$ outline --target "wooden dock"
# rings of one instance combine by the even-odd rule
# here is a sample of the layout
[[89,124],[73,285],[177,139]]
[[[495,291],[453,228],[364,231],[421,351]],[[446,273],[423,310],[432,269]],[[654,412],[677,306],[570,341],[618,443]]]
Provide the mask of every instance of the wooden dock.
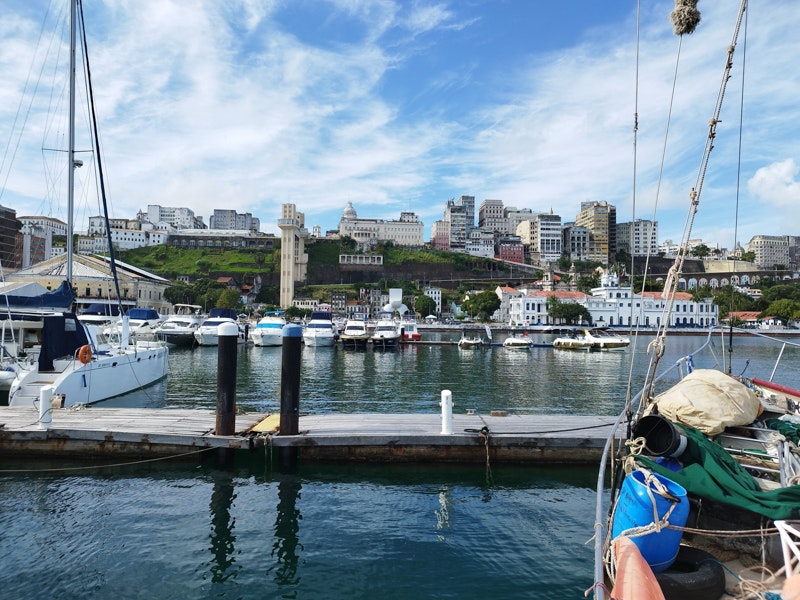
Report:
[[441,414],[332,414],[299,416],[299,435],[280,435],[275,429],[279,416],[254,413],[236,414],[236,435],[215,436],[216,416],[214,411],[189,409],[95,408],[54,410],[49,429],[40,428],[37,411],[27,408],[0,407],[0,456],[64,458],[82,458],[86,457],[189,458],[217,448],[247,451],[298,447],[300,460],[348,460],[368,462],[484,462],[488,459],[499,462],[585,464],[598,462],[615,417],[605,416],[453,414],[453,434],[442,435]]

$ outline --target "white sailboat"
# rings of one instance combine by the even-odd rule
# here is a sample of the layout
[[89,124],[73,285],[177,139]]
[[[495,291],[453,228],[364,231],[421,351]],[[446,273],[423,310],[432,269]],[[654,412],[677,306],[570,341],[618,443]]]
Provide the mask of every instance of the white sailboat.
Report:
[[[55,406],[71,406],[79,404],[90,404],[128,393],[147,386],[165,377],[168,365],[168,349],[163,342],[132,342],[128,320],[124,318],[117,337],[113,339],[103,334],[99,327],[79,321],[75,314],[67,310],[41,310],[37,312],[32,309],[28,312],[40,319],[42,324],[37,360],[15,365],[15,375],[9,390],[9,404],[13,406],[36,406],[44,389],[53,395]],[[75,159],[75,95],[76,37],[79,14],[76,0],[70,0],[70,42],[68,164],[68,226],[65,287],[72,294],[72,273],[73,251],[71,240],[74,229],[74,169],[83,164]],[[113,255],[113,247],[109,244],[112,273],[116,280],[116,268]],[[99,175],[102,188],[102,171]]]

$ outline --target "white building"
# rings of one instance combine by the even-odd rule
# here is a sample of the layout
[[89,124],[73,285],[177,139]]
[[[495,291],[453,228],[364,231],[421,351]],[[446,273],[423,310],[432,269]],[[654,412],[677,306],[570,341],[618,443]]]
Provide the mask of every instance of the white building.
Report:
[[389,241],[400,246],[420,247],[424,245],[424,225],[413,212],[401,212],[399,220],[359,219],[352,203],[348,202],[339,224],[339,235],[352,237],[362,248],[372,247],[379,242]]
[[[441,288],[437,288],[426,286],[423,291],[423,294],[431,298],[435,301],[436,305],[436,315],[441,315],[442,305],[442,292]],[[421,316],[425,317],[428,315],[423,315]]]
[[516,232],[524,245],[528,246],[528,254],[535,260],[545,262],[555,262],[560,258],[562,247],[561,217],[551,213],[541,213],[534,215],[532,219],[521,222],[517,227]]
[[617,232],[616,237],[618,250],[622,250],[633,256],[655,256],[658,252],[658,223],[650,220],[637,219],[631,222],[617,223]]
[[495,255],[495,241],[494,234],[491,230],[475,229],[469,233],[465,246],[465,252],[470,255],[487,258],[493,258]]
[[202,217],[196,217],[192,209],[181,207],[166,207],[159,205],[149,205],[146,212],[139,212],[137,219],[141,222],[146,221],[153,224],[157,228],[163,228],[162,224],[170,226],[176,229],[201,229],[205,227]]
[[[667,300],[663,299],[661,292],[646,292],[639,294],[634,294],[629,286],[619,286],[617,275],[604,273],[601,279],[601,287],[591,289],[590,296],[579,292],[553,291],[534,291],[510,300],[509,322],[518,325],[551,324],[547,314],[547,299],[554,295],[562,302],[576,302],[585,306],[591,316],[592,324],[599,326],[660,327],[666,317]],[[706,328],[719,323],[718,310],[712,299],[708,298],[698,302],[692,300],[692,294],[677,291],[669,318],[669,327],[697,327]]]
[[761,268],[772,269],[779,265],[783,268],[788,268],[790,263],[789,246],[789,241],[787,236],[779,236],[757,235],[752,238],[746,245],[746,250],[755,254],[754,263]]

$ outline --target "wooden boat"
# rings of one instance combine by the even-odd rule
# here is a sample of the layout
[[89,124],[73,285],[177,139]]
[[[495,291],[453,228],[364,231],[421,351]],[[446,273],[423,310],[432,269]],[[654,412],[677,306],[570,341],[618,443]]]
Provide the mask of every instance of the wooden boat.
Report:
[[[733,375],[731,356],[736,350],[734,333],[745,335],[753,330],[710,328],[708,338],[698,350],[665,367],[659,363],[668,337],[669,310],[682,277],[682,261],[677,259],[666,279],[663,293],[666,311],[650,353],[650,364],[639,392],[627,400],[606,445],[598,476],[595,521],[595,567],[593,592],[596,600],[607,600],[604,579],[606,572],[626,582],[628,573],[611,568],[611,549],[620,547],[619,536],[631,537],[654,572],[665,598],[720,598],[724,590],[724,574],[708,566],[719,564],[710,556],[690,561],[692,568],[678,568],[645,552],[637,541],[656,535],[655,549],[670,535],[681,534],[674,561],[683,549],[701,540],[705,550],[744,553],[775,573],[797,542],[778,535],[780,523],[800,516],[800,449],[800,391],[773,382],[786,346],[800,349],[800,344],[760,336],[764,343],[773,342],[782,346],[770,375],[750,378]],[[646,472],[684,490],[683,498],[671,493],[659,494],[662,501],[686,511],[686,526],[670,522],[672,511],[653,510],[660,500],[645,496],[639,514],[632,516],[631,507],[637,500],[624,490],[631,477],[643,477]],[[690,224],[698,208],[723,99],[747,2],[743,0],[735,23],[733,41],[727,46],[721,91],[709,124],[706,148],[698,171],[701,175],[690,195]],[[728,364],[721,364],[710,348],[714,335],[721,336]],[[611,466],[611,490],[605,492],[606,467]],[[693,231],[688,227],[681,247],[686,248]],[[612,448],[624,449],[612,457]],[[630,568],[637,578],[634,559]],[[662,389],[664,380],[673,384]],[[619,437],[628,438],[620,446]]]

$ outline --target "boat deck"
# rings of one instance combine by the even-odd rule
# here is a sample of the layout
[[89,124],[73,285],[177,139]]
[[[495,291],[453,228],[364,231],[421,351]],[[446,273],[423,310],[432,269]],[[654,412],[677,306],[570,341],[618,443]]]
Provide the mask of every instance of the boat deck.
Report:
[[453,414],[453,434],[442,434],[441,414],[333,414],[300,416],[298,435],[279,435],[276,431],[280,416],[250,413],[236,415],[236,435],[215,436],[216,416],[214,411],[189,409],[95,408],[54,410],[49,430],[38,425],[38,412],[29,408],[0,407],[0,456],[86,457],[95,456],[180,457],[215,448],[250,450],[265,446],[298,448],[301,460],[352,460],[382,462],[412,461],[443,462],[485,462],[487,458],[518,463],[562,463],[589,464],[598,462],[615,417],[553,415]]

